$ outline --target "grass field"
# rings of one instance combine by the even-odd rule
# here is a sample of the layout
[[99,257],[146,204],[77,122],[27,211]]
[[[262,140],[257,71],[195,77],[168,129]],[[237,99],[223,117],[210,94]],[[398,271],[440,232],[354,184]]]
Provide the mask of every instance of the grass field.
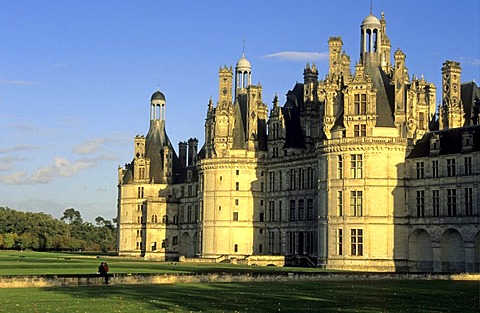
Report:
[[[198,283],[139,285],[117,285],[35,288],[0,288],[0,312],[143,312],[321,312],[479,312],[480,308],[480,281],[418,280],[399,280],[293,281],[225,283]],[[205,264],[199,265],[144,261],[84,254],[24,252],[4,251],[0,253],[0,275],[84,274],[95,273],[100,261],[107,261],[113,273],[200,273],[204,272],[241,273],[266,272],[270,273],[291,272],[318,272],[323,270],[315,269],[235,266],[227,264]]]
[[130,273],[192,273],[215,272],[233,272],[237,273],[248,272],[320,272],[325,270],[320,269],[306,268],[258,267],[224,264],[194,264],[182,263],[145,261],[140,259],[127,259],[102,255],[98,258],[94,255],[71,253],[37,252],[0,251],[0,275],[32,275],[55,274],[91,274],[97,272],[100,262],[108,262],[111,274]]
[[192,284],[140,285],[120,285],[50,288],[34,288],[0,289],[0,312],[168,312],[317,312],[459,312],[479,312],[479,283],[459,281],[430,281],[384,280],[382,281],[335,281],[303,282],[295,281],[272,283],[226,283]]

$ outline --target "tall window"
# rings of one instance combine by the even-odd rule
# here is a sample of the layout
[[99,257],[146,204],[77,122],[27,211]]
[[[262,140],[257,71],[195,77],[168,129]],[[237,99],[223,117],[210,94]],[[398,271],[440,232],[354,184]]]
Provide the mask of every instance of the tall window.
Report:
[[456,216],[457,201],[456,196],[456,189],[447,189],[447,216]]
[[189,205],[187,207],[187,223],[191,223],[192,222],[193,214],[192,207],[193,206]]
[[152,215],[151,220],[152,223],[157,223],[158,221],[157,215]]
[[266,251],[270,254],[273,254],[274,252],[274,245],[275,233],[273,231],[269,231],[268,233],[267,240],[268,251]]
[[268,221],[274,221],[275,219],[275,204],[274,206],[275,202],[273,201],[269,201],[268,214]]
[[363,178],[363,156],[360,154],[353,154],[355,155],[351,155],[351,178]]
[[305,220],[305,210],[304,199],[300,199],[299,201],[298,199],[298,220],[301,221]]
[[278,221],[282,221],[282,202],[280,199],[278,207]]
[[281,190],[279,191],[283,190],[283,175],[282,171],[279,171],[278,174],[278,179],[279,181],[278,186],[278,190]]
[[472,170],[472,157],[470,156],[464,158],[464,171],[465,175],[471,175],[473,171]]
[[420,190],[416,192],[416,209],[417,217],[424,217],[425,215],[425,204],[424,191],[422,190]]
[[233,212],[233,221],[238,221],[239,220],[239,216],[238,212]]
[[338,216],[343,216],[343,191],[338,191],[337,194],[337,212]]
[[307,220],[309,221],[313,221],[314,219],[313,203],[313,199],[307,199]]
[[453,159],[447,159],[447,176],[451,177],[454,176],[455,176],[455,159],[451,158]]
[[290,189],[292,190],[296,189],[296,171],[295,169],[291,169],[290,172]]
[[269,172],[269,191],[274,191],[275,181],[275,172]]
[[236,182],[235,185],[235,190],[238,191],[239,191],[239,182]]
[[144,187],[138,187],[137,192],[137,198],[143,198],[144,196]]
[[439,190],[432,190],[432,213],[434,217],[438,217],[440,214],[440,201]]
[[421,179],[424,178],[424,162],[416,162],[416,177],[417,179]]
[[363,254],[363,229],[351,229],[351,242],[350,240],[351,246],[351,255],[358,256],[362,256]]
[[336,254],[339,255],[343,255],[343,230],[341,229],[337,229],[336,232],[336,237],[335,235],[336,243]]
[[365,124],[361,124],[359,125],[354,125],[354,137],[365,137],[366,135],[366,126]]
[[366,94],[355,94],[354,97],[354,108],[355,112],[354,113],[355,115],[366,114]]
[[468,216],[472,216],[473,214],[473,206],[472,202],[473,200],[472,191],[473,191],[471,187],[468,187],[464,189],[465,205],[465,215]]
[[337,158],[337,177],[338,179],[342,179],[343,177],[343,157],[342,155],[338,155]]
[[299,189],[304,189],[305,187],[305,170],[302,168],[299,169],[298,185]]
[[308,167],[307,170],[307,176],[308,184],[307,188],[311,189],[315,187],[314,176],[314,169],[312,167]]
[[439,164],[438,160],[433,160],[432,163],[432,177],[435,178],[439,177]]
[[295,206],[295,200],[290,200],[290,209],[289,220],[291,221],[295,221],[295,217],[296,213]]
[[145,178],[145,167],[140,167],[139,170],[139,178],[140,180],[144,180]]
[[363,192],[361,191],[351,191],[350,205],[351,209],[351,214],[352,216],[356,216],[358,217],[363,216]]
[[423,130],[426,129],[427,129],[425,125],[426,125],[425,116],[426,115],[422,112],[419,112],[419,129]]

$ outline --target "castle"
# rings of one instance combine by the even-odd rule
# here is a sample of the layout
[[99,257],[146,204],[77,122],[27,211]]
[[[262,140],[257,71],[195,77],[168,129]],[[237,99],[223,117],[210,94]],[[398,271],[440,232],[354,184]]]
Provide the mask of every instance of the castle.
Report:
[[147,136],[135,136],[133,161],[118,169],[118,255],[160,260],[190,259],[200,261],[236,260],[310,265],[332,269],[371,271],[456,272],[480,270],[480,122],[480,90],[474,82],[461,84],[461,64],[447,60],[442,67],[442,98],[437,112],[436,87],[424,79],[408,75],[405,53],[398,49],[392,54],[390,41],[386,31],[386,21],[382,12],[380,19],[371,14],[361,22],[360,57],[352,72],[350,57],[344,52],[342,38],[329,38],[329,69],[325,79],[320,79],[316,66],[307,64],[303,73],[304,80],[287,93],[283,107],[275,95],[270,111],[262,99],[262,86],[251,84],[252,66],[243,54],[235,67],[221,67],[219,71],[218,101],[209,100],[205,122],[205,142],[199,150],[197,138],[178,143],[178,156],[166,133],[165,124],[166,96],[157,90],[150,100],[150,127]]

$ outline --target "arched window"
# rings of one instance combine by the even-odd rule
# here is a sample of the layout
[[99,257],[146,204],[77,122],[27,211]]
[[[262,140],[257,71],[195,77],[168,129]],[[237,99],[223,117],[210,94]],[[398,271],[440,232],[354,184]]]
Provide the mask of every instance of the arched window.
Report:
[[162,218],[162,223],[164,224],[168,224],[168,215],[164,215]]
[[151,222],[153,223],[157,223],[157,215],[152,215]]

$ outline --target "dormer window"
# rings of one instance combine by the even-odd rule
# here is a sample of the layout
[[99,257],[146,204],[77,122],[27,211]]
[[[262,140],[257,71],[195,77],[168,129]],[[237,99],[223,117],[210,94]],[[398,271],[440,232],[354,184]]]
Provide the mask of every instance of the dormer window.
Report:
[[366,114],[366,94],[362,93],[363,94],[355,94],[354,97],[354,114],[357,115]]
[[440,136],[437,134],[433,134],[431,138],[430,139],[430,155],[438,155],[440,151]]
[[462,152],[471,151],[473,148],[473,134],[468,132],[466,132],[462,134]]

